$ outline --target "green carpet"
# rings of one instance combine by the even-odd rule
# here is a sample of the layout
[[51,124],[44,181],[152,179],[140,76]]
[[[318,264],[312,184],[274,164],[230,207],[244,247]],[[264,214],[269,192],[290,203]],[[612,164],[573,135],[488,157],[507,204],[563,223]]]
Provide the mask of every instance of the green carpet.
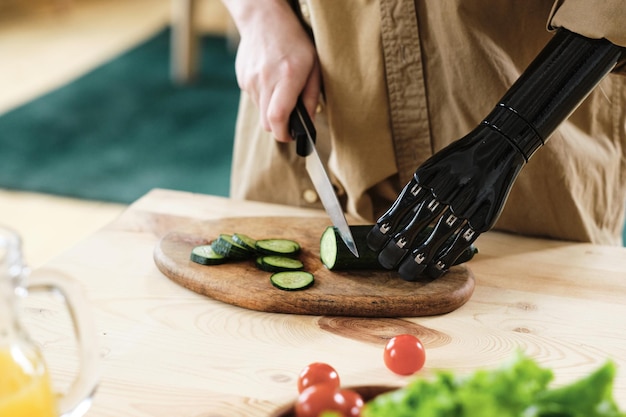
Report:
[[217,36],[204,37],[201,42],[201,69],[197,81],[191,86],[177,86],[170,80],[169,29],[165,29],[143,43],[65,86],[0,116],[0,188],[30,191],[104,201],[130,203],[156,187],[173,189],[224,196],[228,195],[234,129],[239,93],[234,71],[234,53],[229,49],[225,38]]

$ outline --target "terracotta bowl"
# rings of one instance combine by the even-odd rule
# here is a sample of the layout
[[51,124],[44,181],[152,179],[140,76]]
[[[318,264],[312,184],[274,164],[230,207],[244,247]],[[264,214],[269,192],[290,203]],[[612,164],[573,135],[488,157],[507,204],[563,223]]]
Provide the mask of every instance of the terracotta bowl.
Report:
[[[365,402],[369,401],[378,395],[392,390],[397,389],[397,387],[383,386],[357,386],[355,387],[345,387],[359,393],[362,397]],[[295,417],[294,402],[289,402],[291,403],[286,404],[279,408],[276,412],[272,413],[269,417]]]

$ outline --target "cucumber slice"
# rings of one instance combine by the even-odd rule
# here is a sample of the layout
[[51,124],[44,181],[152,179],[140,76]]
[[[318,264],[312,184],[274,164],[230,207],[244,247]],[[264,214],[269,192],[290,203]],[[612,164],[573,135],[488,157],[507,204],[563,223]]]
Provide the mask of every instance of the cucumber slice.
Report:
[[239,233],[234,233],[232,236],[232,240],[236,243],[253,252],[256,251],[256,243],[257,241],[251,237],[247,235]]
[[281,272],[277,272],[271,275],[270,280],[273,286],[286,291],[293,291],[302,290],[308,288],[314,284],[314,275],[305,271],[285,271]]
[[190,260],[196,263],[204,265],[216,265],[224,263],[227,259],[222,255],[216,253],[211,245],[201,245],[193,248],[190,256]]
[[304,264],[300,260],[284,256],[274,255],[269,255],[265,256],[261,256],[257,258],[256,263],[257,267],[262,270],[269,272],[292,271],[302,270],[304,268]]
[[263,239],[261,240],[257,240],[256,244],[256,248],[259,253],[266,255],[272,255],[295,256],[300,252],[301,248],[299,244],[295,241],[287,239]]
[[216,253],[221,255],[227,258],[241,260],[250,258],[254,253],[243,246],[239,244],[234,241],[232,236],[227,234],[220,234],[218,238],[211,244],[213,249]]

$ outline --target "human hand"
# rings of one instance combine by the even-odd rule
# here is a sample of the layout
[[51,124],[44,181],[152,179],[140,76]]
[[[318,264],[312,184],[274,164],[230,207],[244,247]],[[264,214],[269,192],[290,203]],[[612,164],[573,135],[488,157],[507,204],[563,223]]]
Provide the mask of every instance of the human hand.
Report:
[[[398,270],[403,279],[413,281],[424,275],[434,279],[443,274],[480,234],[490,229],[500,215],[512,184],[526,161],[524,155],[498,131],[486,125],[480,125],[469,134],[435,154],[417,169],[412,180],[407,184],[393,205],[378,221],[368,236],[368,244],[372,250],[379,251],[379,263],[386,268]],[[436,223],[430,230],[431,223]]]
[[300,94],[309,114],[313,117],[320,93],[320,71],[316,51],[312,41],[288,3],[283,0],[268,0],[266,1],[244,2],[245,6],[230,5],[230,9],[241,36],[235,66],[239,87],[249,95],[260,111],[260,122],[265,130],[272,133],[278,141],[287,142],[292,140],[288,130],[288,120]]

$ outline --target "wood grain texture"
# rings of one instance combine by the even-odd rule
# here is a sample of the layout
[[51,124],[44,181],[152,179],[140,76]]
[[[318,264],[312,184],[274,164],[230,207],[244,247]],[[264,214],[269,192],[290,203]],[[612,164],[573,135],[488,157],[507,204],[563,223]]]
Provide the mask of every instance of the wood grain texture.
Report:
[[[519,348],[555,373],[555,384],[569,383],[586,375],[611,358],[619,365],[613,392],[623,410],[626,405],[626,248],[537,239],[496,232],[485,233],[475,242],[480,251],[468,264],[475,277],[475,290],[466,304],[447,314],[424,317],[380,318],[276,314],[237,307],[186,289],[159,271],[153,258],[156,245],[169,232],[187,232],[207,222],[236,217],[300,217],[303,223],[325,216],[323,211],[217,197],[178,191],[156,189],[134,203],[112,223],[59,254],[42,269],[53,268],[76,278],[84,285],[96,318],[103,361],[101,383],[86,417],[266,417],[288,411],[297,395],[296,382],[301,368],[314,361],[324,361],[336,367],[344,386],[397,387],[406,385],[412,378],[400,377],[387,370],[382,359],[382,347],[392,335],[411,332],[421,339],[427,351],[427,363],[416,377],[430,378],[437,369],[446,369],[463,376],[481,368],[497,368]],[[71,381],[76,365],[70,318],[55,299],[48,303],[23,299],[24,321],[32,338],[42,347],[55,384],[62,393]]]
[[[438,315],[453,311],[467,302],[474,290],[474,276],[466,265],[457,265],[441,278],[431,281],[406,282],[394,271],[331,271],[321,263],[319,253],[319,241],[323,231],[330,225],[328,218],[274,217],[251,217],[246,218],[228,218],[196,223],[181,230],[172,231],[164,236],[155,247],[154,260],[160,271],[174,281],[193,291],[227,303],[254,310],[278,313],[309,314],[316,315],[374,317],[412,317]],[[252,261],[235,262],[214,266],[199,265],[189,260],[191,251],[194,246],[208,243],[222,233],[232,234],[236,232],[246,234],[257,239],[272,238],[287,238],[296,240],[302,245],[302,251],[299,257],[303,262],[306,270],[315,275],[315,286],[303,291],[282,291],[272,286],[269,280],[270,274],[256,268]]]

